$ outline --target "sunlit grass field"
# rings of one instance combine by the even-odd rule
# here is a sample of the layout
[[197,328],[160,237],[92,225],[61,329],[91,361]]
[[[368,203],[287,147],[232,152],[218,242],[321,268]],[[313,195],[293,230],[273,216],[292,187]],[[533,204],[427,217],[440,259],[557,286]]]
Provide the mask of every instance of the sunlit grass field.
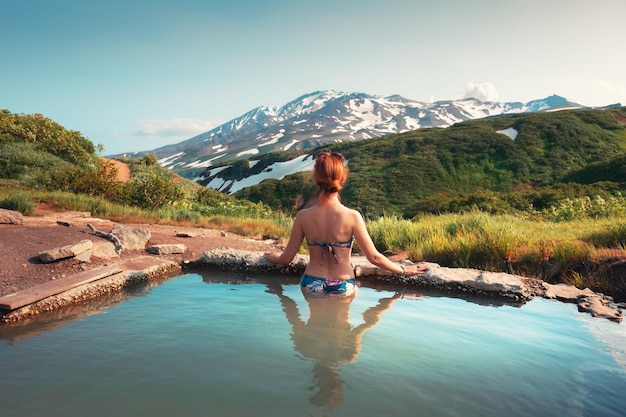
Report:
[[550,280],[556,278],[583,287],[586,281],[593,280],[589,284],[595,287],[608,285],[595,266],[608,257],[623,256],[626,252],[626,218],[589,218],[558,222],[507,215],[491,215],[479,212],[472,212],[463,214],[427,215],[409,221],[390,217],[368,222],[368,228],[379,250],[391,253],[406,250],[413,261],[421,260],[438,263],[442,265],[513,273]]

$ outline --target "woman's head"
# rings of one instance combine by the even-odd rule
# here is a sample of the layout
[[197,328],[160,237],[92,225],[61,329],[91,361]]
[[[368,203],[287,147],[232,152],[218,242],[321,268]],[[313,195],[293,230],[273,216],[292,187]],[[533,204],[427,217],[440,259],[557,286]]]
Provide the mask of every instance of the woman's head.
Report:
[[315,158],[315,163],[313,172],[313,176],[321,193],[330,194],[339,192],[342,190],[347,178],[349,170],[345,164],[345,160],[344,156],[336,152],[325,152],[318,154]]

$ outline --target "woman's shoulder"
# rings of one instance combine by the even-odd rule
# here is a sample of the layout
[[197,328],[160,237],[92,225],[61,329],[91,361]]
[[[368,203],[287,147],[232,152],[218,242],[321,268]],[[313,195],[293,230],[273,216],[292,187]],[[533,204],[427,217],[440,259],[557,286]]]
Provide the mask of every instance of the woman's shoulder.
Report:
[[346,207],[346,211],[352,216],[356,218],[362,218],[362,217],[361,213],[357,210]]
[[296,214],[296,218],[298,216],[305,216],[310,214],[313,208],[314,207],[306,207],[308,208],[303,208],[298,210]]
[[312,207],[310,208],[306,208],[298,210],[295,217],[300,221],[310,218],[315,215]]

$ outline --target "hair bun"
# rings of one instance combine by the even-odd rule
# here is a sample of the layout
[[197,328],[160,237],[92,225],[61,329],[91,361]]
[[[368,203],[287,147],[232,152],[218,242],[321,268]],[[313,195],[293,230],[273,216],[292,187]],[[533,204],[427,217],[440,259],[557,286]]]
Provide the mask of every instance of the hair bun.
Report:
[[345,158],[341,154],[334,152],[325,152],[318,154],[315,158],[315,164],[313,172],[313,176],[319,188],[319,190],[325,193],[336,193],[342,190],[347,178],[349,170],[344,164]]

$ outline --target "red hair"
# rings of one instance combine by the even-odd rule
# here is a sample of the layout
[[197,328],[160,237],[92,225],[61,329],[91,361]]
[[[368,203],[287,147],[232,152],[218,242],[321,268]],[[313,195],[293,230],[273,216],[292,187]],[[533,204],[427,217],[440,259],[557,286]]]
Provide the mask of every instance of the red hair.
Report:
[[342,191],[344,185],[347,180],[349,169],[345,164],[345,160],[344,156],[336,152],[324,152],[319,154],[315,158],[315,163],[313,173],[313,177],[315,180],[320,192],[326,194],[330,194]]

